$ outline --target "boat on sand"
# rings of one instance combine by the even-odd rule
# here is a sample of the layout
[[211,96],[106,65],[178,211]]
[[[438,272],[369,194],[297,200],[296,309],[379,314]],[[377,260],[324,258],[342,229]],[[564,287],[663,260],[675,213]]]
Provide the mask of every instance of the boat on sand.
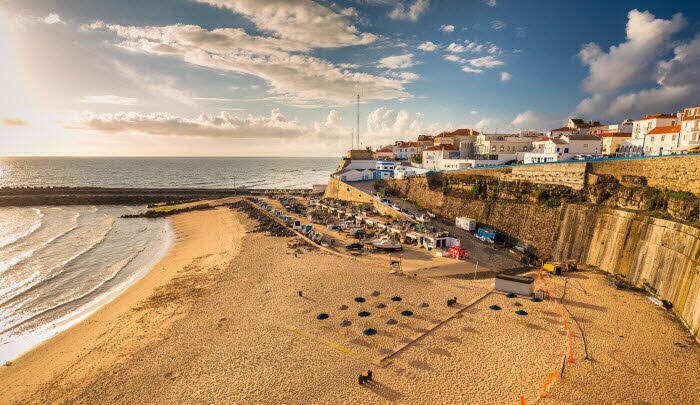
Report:
[[401,244],[393,240],[387,236],[382,236],[380,238],[374,239],[369,243],[376,249],[384,251],[393,251],[404,250]]

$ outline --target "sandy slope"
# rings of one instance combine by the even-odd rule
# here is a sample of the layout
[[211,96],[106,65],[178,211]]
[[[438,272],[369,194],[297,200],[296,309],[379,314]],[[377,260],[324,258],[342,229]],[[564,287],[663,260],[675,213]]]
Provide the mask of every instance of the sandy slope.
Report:
[[[140,298],[123,296],[123,306],[104,311],[87,322],[48,342],[0,373],[0,384],[12,383],[10,389],[0,388],[1,402],[159,403],[421,403],[519,403],[520,394],[531,404],[537,398],[546,375],[560,365],[568,344],[552,301],[537,303],[521,298],[511,299],[491,291],[491,280],[425,279],[388,274],[388,266],[317,251],[305,251],[295,257],[289,239],[247,232],[236,257],[237,218],[248,231],[256,225],[244,215],[218,211],[173,218],[181,233],[189,219],[191,236],[200,231],[219,248],[202,248],[213,254],[197,261],[193,259],[209,253],[200,252],[181,259],[178,266],[189,269],[186,278],[150,297],[142,285]],[[564,302],[583,326],[593,360],[585,360],[581,334],[570,320],[574,333],[574,363],[567,366],[563,380],[556,381],[541,403],[700,403],[700,349],[671,316],[639,294],[608,288],[603,275],[580,271],[570,277]],[[376,381],[368,386],[357,386],[357,373],[372,368]],[[547,279],[554,296],[563,294],[564,278]],[[454,296],[463,304],[477,301],[469,307],[446,307],[445,299]],[[26,388],[16,382],[38,371]],[[360,332],[369,327],[377,329],[379,334],[367,337]],[[331,316],[322,322],[315,318],[321,311]],[[356,316],[362,309],[372,313],[366,319]],[[376,365],[382,358],[391,361],[385,368]],[[504,308],[499,312],[488,309],[494,303]],[[389,300],[395,294],[404,298],[400,303]],[[402,310],[411,310],[415,315],[403,318]],[[516,309],[525,309],[529,315],[517,316]],[[389,318],[398,320],[397,325],[386,325]],[[351,326],[340,327],[342,320],[351,321]],[[462,308],[462,317],[449,317]],[[352,299],[360,296],[366,300],[360,304]],[[222,250],[229,243],[233,252]],[[151,273],[159,280],[158,269]]]

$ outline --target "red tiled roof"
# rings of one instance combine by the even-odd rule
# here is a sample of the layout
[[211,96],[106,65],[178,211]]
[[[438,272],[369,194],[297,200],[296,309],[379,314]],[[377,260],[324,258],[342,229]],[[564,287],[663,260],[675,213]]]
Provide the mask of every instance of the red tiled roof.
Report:
[[433,136],[425,135],[419,135],[418,138],[418,142],[427,141],[433,141],[434,139],[434,137]]
[[377,151],[377,153],[382,152],[388,152],[393,153],[393,150],[389,147],[385,147],[380,149]]
[[664,134],[680,132],[681,131],[681,127],[680,125],[676,125],[674,126],[665,126],[657,127],[648,132],[648,135],[660,134]]
[[645,117],[641,119],[635,120],[635,122],[637,121],[641,121],[650,119],[661,118],[676,118],[676,115],[670,114],[653,114],[655,115],[650,115]]
[[[695,106],[697,107],[690,107],[686,109],[683,111],[682,120],[689,120],[700,119],[700,106]],[[694,110],[692,109],[696,109],[696,115],[693,115],[695,116],[689,114],[690,110]]]
[[563,128],[559,128],[551,130],[551,132],[558,131],[574,131],[578,129],[575,129],[567,127],[561,127]]
[[542,138],[541,138],[534,142],[545,142],[550,140],[552,138],[546,137]]
[[472,129],[458,129],[448,134],[451,135],[465,136],[470,135],[479,135],[479,132],[471,130]]
[[428,151],[441,150],[457,150],[453,145],[449,144],[439,144],[441,145],[436,145],[432,147],[426,149],[424,149]]
[[606,133],[594,134],[600,137],[606,138],[611,137],[623,137],[625,138],[632,137],[632,134],[630,133],[614,132],[616,133]]

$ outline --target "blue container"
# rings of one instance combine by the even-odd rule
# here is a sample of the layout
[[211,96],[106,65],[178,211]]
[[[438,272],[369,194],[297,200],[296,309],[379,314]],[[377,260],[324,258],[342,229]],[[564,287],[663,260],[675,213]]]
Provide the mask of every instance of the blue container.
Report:
[[498,234],[494,231],[486,228],[479,228],[477,234],[479,237],[486,238],[494,242],[496,242],[498,238]]

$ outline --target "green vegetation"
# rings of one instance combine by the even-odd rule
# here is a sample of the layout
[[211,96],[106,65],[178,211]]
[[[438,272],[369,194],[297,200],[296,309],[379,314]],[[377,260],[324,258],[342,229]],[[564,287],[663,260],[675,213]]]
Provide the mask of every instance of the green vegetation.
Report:
[[163,207],[158,207],[153,209],[152,211],[157,212],[164,212],[173,210],[178,208],[178,206],[161,206]]
[[482,193],[483,191],[483,186],[479,183],[475,183],[477,184],[473,184],[470,191],[472,196],[474,199],[478,199]]

